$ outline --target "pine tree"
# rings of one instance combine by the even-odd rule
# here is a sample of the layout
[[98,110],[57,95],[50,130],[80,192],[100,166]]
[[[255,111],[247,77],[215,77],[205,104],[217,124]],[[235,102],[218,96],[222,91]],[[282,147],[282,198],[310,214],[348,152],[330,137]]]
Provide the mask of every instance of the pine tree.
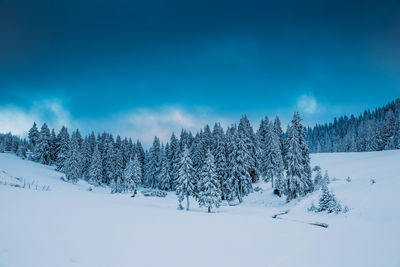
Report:
[[39,132],[36,124],[35,121],[32,127],[29,131],[28,135],[29,141],[29,143],[31,147],[31,151],[34,151],[37,143],[39,139]]
[[159,189],[164,190],[168,190],[170,189],[171,181],[171,177],[169,171],[169,163],[167,158],[166,151],[165,149],[162,149],[161,160],[161,169],[158,180],[159,180],[158,185],[159,183]]
[[193,164],[189,155],[189,149],[185,147],[179,167],[178,179],[177,180],[176,193],[178,197],[179,207],[182,207],[181,203],[186,197],[186,210],[189,210],[189,197],[194,195],[195,185]]
[[269,125],[269,129],[267,132],[267,143],[264,162],[265,166],[265,181],[271,181],[272,186],[274,189],[276,194],[280,195],[283,190],[284,180],[284,163],[282,157],[282,153],[279,138],[275,132],[273,123],[271,122]]
[[329,213],[338,213],[342,211],[342,208],[340,204],[336,199],[334,193],[329,190],[327,186],[323,186],[322,189],[322,194],[319,200],[319,206],[317,210],[319,212],[323,211],[327,211]]
[[199,185],[199,207],[207,207],[208,212],[210,213],[213,207],[219,208],[221,201],[221,195],[220,184],[218,180],[216,170],[214,158],[210,150],[208,150],[204,165],[203,164],[202,171],[200,176]]
[[225,189],[224,184],[226,184],[228,175],[227,174],[227,154],[226,141],[226,137],[222,128],[217,122],[214,127],[213,134],[213,143],[214,143],[212,152],[215,160],[215,164],[217,176],[219,182],[221,187],[221,198],[226,199],[229,194]]
[[78,182],[79,178],[81,178],[82,174],[82,169],[81,165],[82,159],[82,155],[81,150],[79,144],[79,138],[80,136],[76,134],[72,136],[69,149],[70,153],[65,167],[66,175],[66,179],[73,182],[74,183]]
[[281,126],[281,124],[280,120],[278,116],[276,116],[274,122],[274,130],[276,134],[277,138],[278,137],[280,149],[282,154],[282,158],[284,163],[285,169],[287,165],[285,161],[286,156],[286,152],[284,144],[283,133]]
[[[22,157],[20,158],[26,159],[27,155],[26,153],[26,149],[24,145],[22,143],[18,148],[17,153],[16,151],[17,156]],[[1,150],[0,148],[0,152],[2,152]],[[0,145],[1,147],[1,143]]]
[[313,190],[312,182],[311,177],[311,173],[310,160],[306,143],[305,142],[305,135],[304,131],[300,122],[301,120],[300,115],[296,112],[292,121],[292,125],[288,128],[287,147],[287,163],[288,165],[287,174],[284,185],[284,193],[287,197],[288,201],[295,198],[299,196],[303,196]]
[[141,178],[141,173],[140,166],[137,155],[135,155],[134,160],[130,159],[124,171],[124,191],[131,192],[135,192],[135,191],[139,185]]
[[122,151],[118,147],[117,145],[114,149],[115,153],[115,158],[114,175],[115,179],[119,179],[121,181],[122,187],[125,183],[123,174],[125,167],[123,164],[123,158]]
[[327,186],[328,186],[329,182],[330,184],[330,179],[328,174],[328,170],[327,172],[326,170],[322,181],[322,187]]
[[269,132],[269,120],[267,116],[266,115],[265,119],[262,119],[258,130],[257,133],[258,144],[260,152],[259,159],[260,165],[259,169],[260,173],[263,178],[263,181],[268,180],[267,175],[267,168],[268,164],[266,160],[266,155],[267,155],[270,143],[269,140],[270,135]]
[[114,146],[114,142],[112,136],[107,136],[104,144],[103,159],[103,176],[104,180],[103,183],[110,185],[111,183],[115,184],[117,178],[115,175],[116,158],[116,154]]
[[50,131],[46,123],[44,123],[39,134],[39,138],[36,143],[35,150],[33,155],[33,159],[38,162],[46,165],[50,165],[51,163],[51,147],[50,140],[51,136]]
[[236,197],[240,203],[243,201],[243,196],[245,196],[252,192],[252,179],[249,172],[250,168],[249,165],[251,164],[250,157],[247,147],[243,141],[246,137],[243,132],[236,130],[231,140],[228,167],[229,172],[228,175],[228,181],[227,181],[230,194],[227,200],[231,200]]
[[102,185],[101,184],[103,180],[101,155],[97,145],[96,144],[93,154],[87,176],[88,176],[88,182],[93,185],[96,186]]
[[135,190],[138,186],[139,186],[142,180],[142,173],[143,173],[141,169],[141,164],[137,155],[135,155],[133,159],[133,171],[132,173],[133,181],[136,186]]
[[60,131],[57,137],[56,149],[57,159],[56,164],[56,168],[58,171],[65,172],[65,162],[67,161],[69,153],[70,139],[69,134],[67,128],[63,126]]
[[246,168],[251,177],[252,182],[257,182],[259,179],[259,163],[258,161],[260,153],[258,146],[256,137],[248,119],[247,116],[243,115],[238,126],[238,131],[241,139],[247,152],[245,152],[249,155],[248,160]]
[[316,174],[314,178],[314,189],[317,190],[321,188],[323,184],[323,179],[320,166],[315,166],[313,169],[314,172],[316,172]]
[[144,185],[148,187],[155,188],[159,185],[157,184],[160,171],[161,171],[161,152],[160,141],[157,136],[156,138],[155,136],[153,143],[153,144],[148,153],[146,159],[147,160],[145,168]]
[[51,131],[49,143],[50,147],[50,160],[52,164],[56,162],[57,160],[57,138],[54,129],[51,130]]

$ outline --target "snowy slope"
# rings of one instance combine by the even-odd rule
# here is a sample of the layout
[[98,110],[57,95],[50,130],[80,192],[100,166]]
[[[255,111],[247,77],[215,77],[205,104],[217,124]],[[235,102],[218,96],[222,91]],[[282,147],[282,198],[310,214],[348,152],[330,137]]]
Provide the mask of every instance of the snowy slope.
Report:
[[[59,180],[62,175],[50,167],[22,160],[11,154],[0,154],[0,180],[9,184],[20,184],[23,179],[25,183],[40,184],[37,188],[20,188],[0,184],[0,267],[28,266],[32,267],[63,266],[294,266],[400,266],[400,193],[400,151],[384,151],[386,152],[318,154],[312,155],[312,165],[319,165],[337,180],[331,182],[330,187],[339,199],[351,209],[349,213],[336,215],[307,212],[307,207],[319,197],[320,192],[316,192],[305,198],[287,203],[273,195],[269,185],[258,184],[266,190],[249,195],[240,206],[222,206],[216,213],[208,214],[192,200],[190,212],[177,210],[176,196],[170,192],[165,199],[140,197],[132,198],[128,195],[112,195],[103,187],[88,192],[89,185],[84,182],[74,185]],[[272,215],[287,209],[289,214],[281,216],[289,220],[272,219]],[[327,229],[303,223],[316,221],[330,224]],[[369,184],[372,177],[377,181],[374,185]],[[49,186],[49,191],[40,190],[44,186]],[[350,184],[345,180],[348,176],[352,177]]]

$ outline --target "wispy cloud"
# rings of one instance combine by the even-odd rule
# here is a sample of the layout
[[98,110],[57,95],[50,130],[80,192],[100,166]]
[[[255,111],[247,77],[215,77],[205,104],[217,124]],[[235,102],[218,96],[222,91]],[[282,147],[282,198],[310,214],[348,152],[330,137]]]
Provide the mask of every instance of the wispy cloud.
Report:
[[195,133],[208,123],[211,127],[214,122],[218,121],[224,126],[228,125],[231,121],[227,118],[218,117],[204,109],[193,111],[191,112],[181,108],[171,107],[165,107],[163,108],[155,109],[141,108],[116,116],[116,118],[110,120],[106,120],[104,123],[109,125],[109,129],[122,135],[141,140],[144,144],[150,145],[153,140],[154,136],[158,136],[163,142],[168,141],[172,133],[180,134],[181,129],[185,129]]
[[36,101],[28,108],[24,108],[12,105],[4,106],[0,106],[0,132],[4,133],[7,132],[11,132],[14,134],[23,136],[27,134],[28,131],[34,122],[38,123],[40,128],[40,124],[47,122],[50,127],[59,128],[63,125],[70,126],[71,124],[70,114],[58,100],[46,100],[44,101]]
[[220,122],[223,127],[234,122],[234,119],[218,116],[210,109],[204,108],[193,108],[190,110],[181,107],[143,108],[139,108],[121,113],[115,114],[102,118],[91,119],[89,118],[75,118],[71,116],[68,110],[61,101],[55,100],[43,100],[32,103],[29,108],[25,108],[14,106],[0,106],[0,133],[11,132],[17,135],[26,136],[34,121],[40,127],[45,121],[51,128],[60,129],[63,124],[68,127],[71,132],[78,127],[83,134],[87,134],[91,131],[99,132],[106,131],[124,137],[129,137],[135,140],[138,139],[146,146],[151,145],[155,135],[165,142],[168,141],[172,133],[179,135],[181,130],[185,129],[194,133],[198,131],[208,123],[211,127],[216,122]]
[[297,109],[302,113],[309,114],[311,115],[316,113],[318,109],[318,103],[316,99],[316,98],[311,95],[301,95],[297,100]]

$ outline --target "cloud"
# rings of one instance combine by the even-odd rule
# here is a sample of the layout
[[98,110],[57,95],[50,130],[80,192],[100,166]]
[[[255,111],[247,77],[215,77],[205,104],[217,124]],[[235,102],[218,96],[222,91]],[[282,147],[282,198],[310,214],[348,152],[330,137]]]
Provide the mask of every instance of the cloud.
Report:
[[139,108],[127,113],[118,115],[114,120],[107,120],[105,124],[113,123],[108,128],[122,136],[132,137],[132,138],[141,140],[146,145],[150,145],[155,137],[153,136],[158,136],[164,142],[168,141],[173,131],[178,137],[183,128],[193,133],[197,132],[208,123],[211,127],[217,121],[221,123],[221,125],[226,126],[230,120],[226,118],[217,117],[207,110],[203,109],[198,109],[191,112],[185,110],[181,108],[171,107],[165,107],[158,109]]
[[121,113],[115,114],[102,118],[87,118],[71,117],[68,109],[64,107],[61,101],[55,100],[43,100],[34,102],[27,108],[12,106],[0,106],[0,133],[12,132],[14,134],[22,136],[26,136],[33,123],[36,122],[39,128],[45,122],[57,132],[64,125],[69,128],[70,133],[77,128],[85,135],[93,131],[97,133],[105,131],[122,137],[126,137],[141,141],[145,146],[149,146],[153,143],[154,136],[158,136],[163,142],[168,142],[173,131],[178,137],[182,129],[188,130],[195,134],[208,123],[212,127],[215,122],[219,122],[224,127],[235,121],[226,117],[216,116],[214,112],[210,109],[204,108],[192,108],[190,111],[180,107],[145,108],[139,108]]
[[0,133],[11,132],[16,135],[25,136],[31,127],[34,121],[37,123],[39,128],[45,122],[52,128],[59,129],[62,125],[71,126],[70,114],[63,106],[60,101],[54,100],[45,100],[43,101],[36,101],[28,108],[24,108],[11,105],[5,106],[0,106]]
[[316,99],[313,96],[309,95],[302,95],[298,98],[297,103],[297,108],[301,113],[310,114],[315,114],[318,108],[318,104]]

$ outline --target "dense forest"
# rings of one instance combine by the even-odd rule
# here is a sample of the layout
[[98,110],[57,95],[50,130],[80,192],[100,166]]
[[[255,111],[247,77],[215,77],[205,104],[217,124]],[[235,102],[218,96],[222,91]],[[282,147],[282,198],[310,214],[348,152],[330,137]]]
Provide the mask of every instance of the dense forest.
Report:
[[27,140],[9,134],[0,134],[0,152],[15,152],[18,156],[48,165],[55,165],[57,170],[64,173],[67,181],[76,182],[80,179],[84,179],[94,186],[109,186],[112,193],[135,192],[138,187],[142,187],[177,192],[180,209],[185,198],[189,209],[189,197],[197,198],[199,204],[208,208],[218,207],[221,200],[242,202],[242,198],[253,191],[253,184],[261,180],[271,183],[275,193],[290,200],[311,192],[321,184],[322,175],[316,175],[313,181],[309,152],[366,151],[374,151],[399,148],[400,132],[400,99],[393,102],[372,112],[366,111],[358,117],[341,117],[332,123],[304,129],[299,114],[295,113],[292,120],[284,134],[279,117],[272,120],[265,116],[255,132],[246,116],[242,117],[238,125],[234,124],[224,130],[218,122],[211,128],[208,124],[195,135],[183,129],[178,137],[173,132],[168,142],[163,143],[155,136],[152,146],[145,150],[140,142],[107,133],[98,134],[92,133],[83,137],[78,129],[70,135],[66,127],[62,127],[57,134],[54,129],[50,130],[45,122],[39,130],[35,122],[29,132]]
[[306,134],[309,148],[311,152],[353,152],[376,151],[398,149],[400,148],[400,98],[382,107],[378,108],[373,111],[365,110],[361,115],[357,116],[351,115],[350,117],[346,116],[334,119],[333,123],[318,125],[312,128],[307,128]]

